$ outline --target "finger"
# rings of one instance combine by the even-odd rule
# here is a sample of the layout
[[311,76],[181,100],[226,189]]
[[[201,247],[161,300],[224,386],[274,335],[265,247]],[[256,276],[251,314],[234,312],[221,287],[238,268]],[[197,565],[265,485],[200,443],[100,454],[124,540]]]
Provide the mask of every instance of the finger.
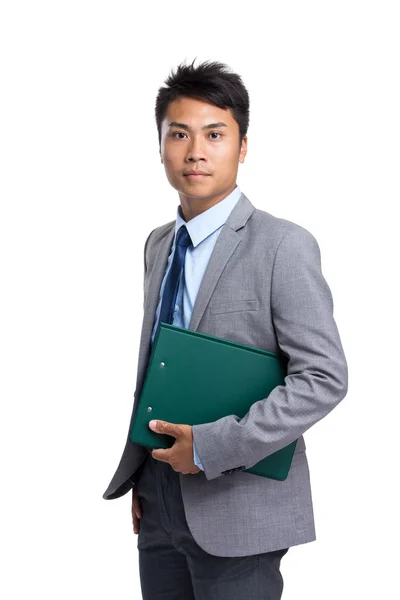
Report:
[[140,529],[140,522],[136,515],[134,513],[133,518],[133,530],[135,534],[138,534]]
[[142,511],[141,502],[136,490],[134,490],[132,496],[132,514],[135,513],[139,519],[142,515]]
[[138,504],[137,500],[133,501],[132,502],[132,511],[133,530],[135,534],[138,534],[140,529],[140,519],[142,515],[141,506],[138,506]]
[[155,449],[157,450],[152,450],[151,454],[154,459],[165,462],[169,462],[171,457],[171,452],[167,449]]
[[170,435],[176,438],[180,436],[181,432],[180,425],[159,420],[153,420],[149,422],[149,428],[156,432]]
[[134,512],[139,519],[142,517],[142,509],[141,505],[140,500],[136,500],[133,504],[133,508]]

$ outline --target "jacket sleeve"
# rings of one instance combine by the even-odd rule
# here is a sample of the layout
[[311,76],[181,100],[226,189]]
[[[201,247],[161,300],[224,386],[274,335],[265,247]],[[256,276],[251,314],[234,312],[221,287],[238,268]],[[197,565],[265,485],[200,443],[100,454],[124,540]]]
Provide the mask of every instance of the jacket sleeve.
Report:
[[348,381],[347,364],[333,313],[333,302],[330,290],[321,270],[321,259],[319,246],[313,235],[306,229],[296,224],[284,234],[277,247],[272,270],[271,295],[271,314],[279,347],[288,360],[288,369],[285,384],[275,387],[268,397],[255,402],[243,419],[231,414],[213,422],[193,426],[193,440],[200,455],[206,478],[211,480],[227,472],[250,468],[264,458],[295,441],[309,428],[328,414],[346,396]]

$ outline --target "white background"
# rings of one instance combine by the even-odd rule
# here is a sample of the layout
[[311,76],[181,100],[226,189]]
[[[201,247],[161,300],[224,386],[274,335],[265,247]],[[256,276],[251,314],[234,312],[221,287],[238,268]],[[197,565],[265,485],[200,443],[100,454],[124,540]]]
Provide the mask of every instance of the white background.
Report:
[[334,313],[349,366],[349,393],[334,411],[306,433],[318,541],[292,548],[282,562],[285,600],[390,599],[398,597],[398,479],[399,359],[398,296],[399,258],[397,209],[399,201],[399,21],[396,2],[353,1],[152,3],[83,0],[26,2],[5,0],[0,8],[0,134],[1,204],[0,227],[1,492],[2,598],[78,599],[141,598],[137,550],[131,522],[131,493],[112,502],[101,499],[121,457],[132,407],[142,315],[143,244],[151,229],[175,218],[179,197],[169,184],[159,157],[154,105],[157,92],[172,68],[183,61],[221,60],[241,75],[251,100],[248,155],[239,170],[238,185],[256,207],[300,224],[312,232],[321,247],[323,271],[334,297]]

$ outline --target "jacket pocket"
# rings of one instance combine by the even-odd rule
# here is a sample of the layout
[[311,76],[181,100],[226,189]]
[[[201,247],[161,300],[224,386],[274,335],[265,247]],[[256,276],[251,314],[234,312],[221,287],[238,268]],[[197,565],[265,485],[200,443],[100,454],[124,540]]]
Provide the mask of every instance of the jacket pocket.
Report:
[[209,305],[209,310],[212,315],[218,314],[235,312],[242,311],[254,311],[258,310],[258,299],[246,299],[244,300],[231,301],[219,302],[213,303]]

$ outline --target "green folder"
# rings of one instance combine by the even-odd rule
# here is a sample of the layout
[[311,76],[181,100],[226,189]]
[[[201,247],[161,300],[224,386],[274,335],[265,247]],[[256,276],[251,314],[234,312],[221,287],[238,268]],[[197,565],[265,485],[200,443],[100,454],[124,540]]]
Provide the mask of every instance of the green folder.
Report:
[[[212,422],[232,413],[240,418],[244,417],[253,403],[267,397],[276,386],[285,384],[284,379],[287,372],[287,362],[271,352],[165,323],[160,323],[154,342],[145,379],[129,436],[131,441],[151,449],[170,448],[175,442],[175,438],[166,434],[155,433],[148,426],[151,419],[163,420],[171,423],[193,425]],[[243,471],[278,480],[287,479],[297,440],[286,446]]]

